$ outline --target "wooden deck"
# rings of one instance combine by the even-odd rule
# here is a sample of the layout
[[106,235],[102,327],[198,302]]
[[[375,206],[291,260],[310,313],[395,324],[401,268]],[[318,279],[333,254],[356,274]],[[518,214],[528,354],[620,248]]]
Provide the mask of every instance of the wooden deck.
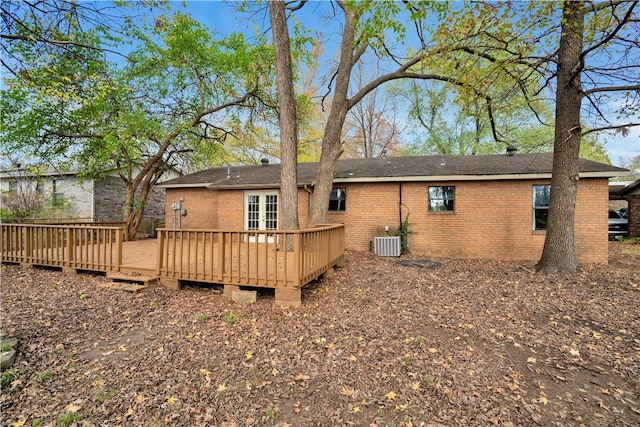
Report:
[[123,228],[115,226],[28,224],[2,224],[0,239],[2,262],[59,267],[67,271],[103,271],[109,274],[122,273],[134,273],[158,276],[167,286],[178,287],[182,281],[196,281],[222,284],[236,290],[239,286],[270,287],[284,295],[283,290],[293,290],[294,301],[301,287],[320,276],[341,262],[344,254],[344,225],[324,225],[313,229],[289,231],[252,231],[188,230],[158,229],[158,239],[122,242]]

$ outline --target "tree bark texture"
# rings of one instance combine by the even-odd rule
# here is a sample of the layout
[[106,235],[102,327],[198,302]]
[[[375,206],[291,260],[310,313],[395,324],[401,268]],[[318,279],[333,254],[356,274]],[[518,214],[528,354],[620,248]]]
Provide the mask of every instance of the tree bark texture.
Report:
[[558,53],[554,148],[549,214],[545,241],[542,255],[536,267],[538,271],[549,273],[572,273],[580,268],[576,254],[574,233],[575,209],[579,177],[579,152],[581,137],[580,111],[583,94],[581,83],[581,55],[584,43],[585,2],[564,1],[562,5],[563,11],[560,44]]
[[286,230],[299,230],[297,180],[297,121],[290,49],[290,42],[285,13],[285,3],[281,0],[270,0],[269,9],[275,55],[276,77],[278,97],[280,130],[281,184],[280,188],[281,198],[282,227]]
[[351,107],[348,97],[349,84],[355,60],[354,49],[355,28],[354,30],[355,16],[353,11],[348,8],[343,8],[345,17],[339,62],[334,93],[329,114],[323,135],[321,156],[313,192],[311,196],[307,224],[309,229],[325,222],[331,192],[333,185],[333,177],[337,162],[343,152],[341,139],[342,131],[348,111]]

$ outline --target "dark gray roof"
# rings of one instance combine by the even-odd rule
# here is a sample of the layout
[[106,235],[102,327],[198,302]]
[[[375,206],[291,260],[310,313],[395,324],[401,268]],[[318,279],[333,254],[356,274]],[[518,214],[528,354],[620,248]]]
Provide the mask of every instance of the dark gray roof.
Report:
[[636,190],[640,188],[640,179],[638,179],[630,183],[620,190],[617,194],[621,196],[629,195],[630,194]]
[[[453,155],[417,156],[358,159],[343,159],[338,161],[334,177],[334,183],[358,182],[479,180],[547,178],[551,175],[553,156],[550,152],[534,154],[457,156]],[[236,188],[278,187],[280,180],[280,164],[269,164],[267,165],[217,167],[164,182],[161,186],[169,188],[189,187]],[[629,174],[627,169],[588,160],[580,159],[580,177],[611,177]],[[298,185],[313,185],[317,169],[319,163],[299,163],[298,168]]]

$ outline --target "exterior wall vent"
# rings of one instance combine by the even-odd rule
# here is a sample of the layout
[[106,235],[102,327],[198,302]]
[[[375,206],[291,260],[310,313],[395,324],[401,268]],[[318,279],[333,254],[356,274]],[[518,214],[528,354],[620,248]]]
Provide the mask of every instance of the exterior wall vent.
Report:
[[374,250],[377,255],[384,256],[390,256],[399,257],[401,254],[401,236],[390,236],[388,237],[374,237]]

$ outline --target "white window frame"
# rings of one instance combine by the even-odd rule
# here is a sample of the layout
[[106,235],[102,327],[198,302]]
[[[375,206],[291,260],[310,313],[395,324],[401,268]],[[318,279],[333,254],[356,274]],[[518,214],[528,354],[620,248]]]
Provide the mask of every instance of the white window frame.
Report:
[[549,206],[540,205],[536,205],[536,187],[547,187],[550,196],[550,184],[537,184],[532,186],[532,231],[546,231],[547,227],[541,228],[536,228],[536,211],[540,211],[545,210],[547,211],[547,221],[548,219],[548,214]]

